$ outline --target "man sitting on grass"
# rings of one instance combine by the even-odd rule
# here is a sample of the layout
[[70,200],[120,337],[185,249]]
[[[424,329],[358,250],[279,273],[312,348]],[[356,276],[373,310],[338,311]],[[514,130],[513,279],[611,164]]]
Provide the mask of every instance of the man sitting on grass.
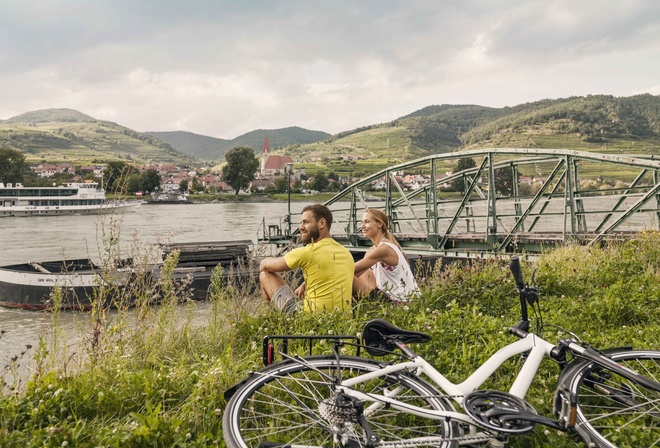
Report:
[[[349,311],[351,307],[352,286],[354,273],[354,261],[349,251],[330,236],[330,229],[333,219],[331,211],[321,204],[313,204],[305,207],[302,211],[299,229],[304,246],[294,249],[282,257],[265,258],[260,264],[260,282],[263,297],[282,311],[289,313],[302,309],[309,312],[322,312],[337,309]],[[304,282],[293,292],[279,273],[302,268]]]

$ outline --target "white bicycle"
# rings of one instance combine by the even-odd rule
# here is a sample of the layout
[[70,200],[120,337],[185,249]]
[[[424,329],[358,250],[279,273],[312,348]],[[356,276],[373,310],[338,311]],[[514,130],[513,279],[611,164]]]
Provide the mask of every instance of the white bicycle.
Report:
[[[285,346],[289,338],[308,338],[301,336],[273,336],[286,341],[279,353],[286,359],[257,372],[224,394],[229,400],[223,419],[224,440],[229,448],[307,447],[388,448],[413,447],[504,446],[510,436],[528,432],[537,424],[576,434],[587,446],[610,447],[660,447],[660,352],[622,348],[601,351],[572,339],[563,339],[554,345],[531,332],[527,308],[538,303],[538,289],[524,284],[518,257],[511,257],[511,267],[520,295],[521,321],[508,330],[519,339],[500,349],[463,382],[454,384],[407,345],[428,342],[431,338],[423,333],[401,329],[381,319],[370,321],[363,329],[361,346],[372,356],[400,353],[399,362],[382,364],[376,360],[339,354],[341,345],[352,344],[338,337],[315,336],[334,340],[334,356],[289,356]],[[524,398],[544,357],[557,361],[561,369],[553,400],[554,418],[539,415]],[[506,360],[522,354],[525,360],[509,391],[478,390]]]

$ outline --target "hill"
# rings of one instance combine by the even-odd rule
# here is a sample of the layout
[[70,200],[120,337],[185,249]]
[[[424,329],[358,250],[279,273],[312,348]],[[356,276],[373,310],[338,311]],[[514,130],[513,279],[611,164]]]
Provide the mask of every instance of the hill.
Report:
[[182,131],[166,132],[158,132],[152,131],[147,133],[168,143],[178,151],[207,160],[221,160],[228,151],[235,147],[249,147],[254,149],[256,153],[261,153],[263,146],[264,138],[268,138],[271,149],[283,148],[288,146],[312,143],[326,139],[332,135],[325,132],[309,130],[298,127],[289,127],[278,129],[264,129],[254,130],[230,140],[220,139]]
[[260,153],[266,136],[275,152],[292,156],[297,166],[305,166],[310,174],[321,170],[342,175],[360,177],[391,165],[428,155],[482,147],[515,147],[560,148],[602,152],[660,155],[660,96],[645,94],[627,97],[600,95],[541,100],[509,107],[495,108],[476,105],[431,105],[391,121],[346,131],[335,135],[293,127],[271,130],[261,129],[252,131],[230,140],[219,139],[181,131],[140,133],[111,122],[101,121],[71,109],[53,109],[29,112],[0,122],[0,146],[15,148],[25,152],[31,160],[57,161],[65,158],[80,161],[124,159],[141,163],[152,162],[195,163],[195,157],[206,160],[220,161],[230,148],[247,145]]
[[229,144],[230,140],[222,139],[206,136],[184,131],[165,131],[159,132],[155,131],[151,131],[145,133],[161,140],[169,144],[179,152],[203,159],[208,160],[212,160],[216,159],[220,148],[224,148]]
[[432,105],[387,123],[364,127],[340,133],[322,142],[286,148],[282,152],[305,164],[309,172],[321,171],[360,176],[397,163],[428,155],[482,147],[515,147],[560,148],[602,152],[646,154],[660,154],[660,97],[646,94],[628,97],[617,97],[601,95],[537,101],[512,107],[492,108],[475,105]]
[[71,109],[48,109],[25,113],[0,122],[0,147],[16,149],[24,152],[29,162],[45,161],[49,162],[74,161],[78,163],[92,163],[116,160],[122,160],[140,164],[157,163],[195,164],[196,159],[189,155],[178,152],[169,144],[152,136],[130,129],[112,122],[99,120]]

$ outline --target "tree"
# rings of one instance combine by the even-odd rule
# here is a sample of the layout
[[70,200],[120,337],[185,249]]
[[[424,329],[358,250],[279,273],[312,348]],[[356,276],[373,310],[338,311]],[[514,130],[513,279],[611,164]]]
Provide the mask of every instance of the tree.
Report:
[[188,191],[188,182],[186,179],[182,179],[179,185],[179,189],[181,192],[185,192]]
[[128,177],[126,184],[126,191],[129,193],[134,193],[140,190],[141,189],[140,184],[141,186],[140,178],[141,178],[140,174],[136,173],[131,173]]
[[148,192],[152,192],[158,190],[161,185],[161,179],[159,174],[157,170],[153,169],[149,169],[142,174],[140,178],[140,184],[142,191]]
[[311,189],[321,192],[325,191],[327,188],[329,183],[324,171],[318,171],[314,177],[314,179],[310,185]]
[[7,183],[23,183],[23,176],[27,168],[27,164],[25,160],[25,155],[21,152],[13,149],[5,148],[0,148],[0,181]]
[[288,176],[284,176],[278,178],[274,180],[275,189],[277,193],[284,193],[288,192]]
[[192,183],[192,187],[191,188],[193,192],[201,192],[205,189],[202,183],[200,182],[199,181],[197,177],[193,177]]
[[[471,168],[476,167],[476,162],[471,158],[460,158],[457,163],[454,173],[458,173]],[[451,184],[452,190],[460,192],[464,191],[467,186],[464,181],[464,177],[460,177],[453,180]]]
[[[512,167],[507,167],[495,170],[495,188],[496,192],[503,196],[510,196],[513,192],[513,182],[514,184],[513,174],[514,172]],[[515,182],[518,182],[518,179],[515,179]]]
[[248,188],[250,184],[255,177],[255,173],[259,166],[259,161],[255,155],[253,149],[248,147],[237,147],[230,150],[225,156],[227,163],[222,170],[222,174],[225,182],[229,184],[235,191],[235,195],[238,195],[240,190]]
[[118,192],[125,189],[126,185],[125,185],[129,175],[133,173],[137,173],[137,169],[129,165],[122,161],[110,161],[103,172],[104,184],[105,189],[112,192]]

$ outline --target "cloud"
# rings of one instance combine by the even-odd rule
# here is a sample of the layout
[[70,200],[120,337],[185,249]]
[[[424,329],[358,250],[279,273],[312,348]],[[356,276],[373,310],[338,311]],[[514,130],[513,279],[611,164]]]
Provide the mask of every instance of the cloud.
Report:
[[251,129],[296,126],[332,132],[388,121],[430,104],[469,103],[497,107],[545,98],[596,93],[625,95],[657,86],[660,60],[660,2],[629,0],[590,2],[508,0],[504,1],[375,0],[322,2],[297,0],[267,1],[192,0],[186,3],[173,0],[101,0],[94,2],[79,0],[30,0],[0,5],[0,84],[2,91],[0,119],[38,108],[71,107],[98,118],[111,120],[138,130],[183,130],[230,139]]

